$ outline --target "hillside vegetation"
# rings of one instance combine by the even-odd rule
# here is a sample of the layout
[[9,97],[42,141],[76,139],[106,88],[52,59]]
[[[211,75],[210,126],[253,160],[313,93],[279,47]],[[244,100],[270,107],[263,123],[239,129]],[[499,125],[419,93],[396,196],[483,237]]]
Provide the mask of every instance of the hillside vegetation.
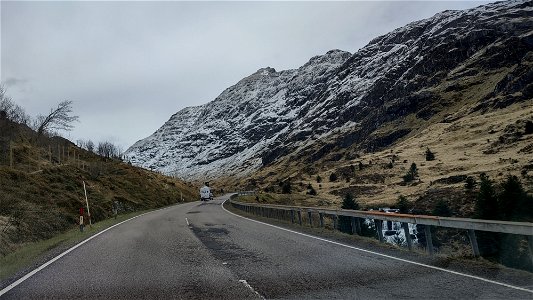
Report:
[[196,189],[191,184],[136,167],[127,164],[117,159],[103,157],[82,149],[65,139],[58,137],[37,136],[36,132],[24,125],[10,121],[4,117],[0,123],[0,254],[6,255],[24,246],[25,243],[46,239],[77,226],[79,209],[86,206],[83,185],[84,181],[86,185],[92,223],[113,217],[112,206],[116,202],[119,214],[135,211],[161,207],[179,202],[196,200]]

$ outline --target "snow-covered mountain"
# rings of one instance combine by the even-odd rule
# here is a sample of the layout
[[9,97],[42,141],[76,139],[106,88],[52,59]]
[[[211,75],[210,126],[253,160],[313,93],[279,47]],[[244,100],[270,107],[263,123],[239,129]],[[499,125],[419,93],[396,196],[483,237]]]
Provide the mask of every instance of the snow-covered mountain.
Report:
[[439,114],[455,104],[448,94],[467,89],[462,83],[485,74],[502,74],[477,105],[478,110],[531,99],[533,76],[533,2],[520,0],[494,3],[465,11],[444,11],[431,18],[411,23],[375,39],[354,54],[339,50],[332,50],[323,55],[311,58],[306,64],[295,70],[276,71],[272,68],[263,68],[222,92],[216,99],[204,105],[184,109],[175,114],[151,136],[137,142],[127,150],[126,156],[133,164],[190,179],[200,179],[232,175],[244,176],[287,155],[296,155],[307,161],[314,161],[328,154],[332,149],[347,147],[357,144],[359,148],[371,151],[388,145],[411,132],[413,127],[391,125],[410,114],[422,120],[441,118]]

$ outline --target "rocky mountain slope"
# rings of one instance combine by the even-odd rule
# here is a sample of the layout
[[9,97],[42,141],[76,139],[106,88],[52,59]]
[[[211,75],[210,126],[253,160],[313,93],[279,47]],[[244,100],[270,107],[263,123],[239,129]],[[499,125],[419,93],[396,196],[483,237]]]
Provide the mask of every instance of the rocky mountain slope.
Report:
[[323,161],[357,158],[361,153],[379,151],[399,141],[411,137],[432,124],[455,121],[465,116],[483,113],[521,103],[531,103],[533,92],[533,1],[507,1],[495,3],[464,11],[444,11],[431,18],[411,23],[374,40],[354,54],[337,50],[313,58],[297,70],[276,71],[271,68],[261,69],[226,90],[213,101],[202,106],[187,108],[177,113],[152,135],[136,143],[126,151],[126,155],[133,164],[190,179],[214,178],[221,176],[243,177],[261,169],[266,169],[287,160],[294,164],[311,165]]

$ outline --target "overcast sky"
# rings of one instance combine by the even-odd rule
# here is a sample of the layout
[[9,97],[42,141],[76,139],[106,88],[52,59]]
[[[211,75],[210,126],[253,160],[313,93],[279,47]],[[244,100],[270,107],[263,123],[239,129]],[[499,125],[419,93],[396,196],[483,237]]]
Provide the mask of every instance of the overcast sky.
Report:
[[279,70],[298,68],[312,57],[334,49],[340,49],[354,53],[374,38],[413,21],[430,17],[441,10],[470,8],[486,3],[481,1],[415,2],[11,2],[1,1],[1,81],[10,96],[32,116],[46,112],[63,100],[72,100],[75,113],[81,118],[73,131],[63,134],[74,142],[78,139],[108,140],[127,148],[137,141],[150,135],[176,112],[185,107],[204,104],[212,100],[226,88],[263,67],[269,66]]

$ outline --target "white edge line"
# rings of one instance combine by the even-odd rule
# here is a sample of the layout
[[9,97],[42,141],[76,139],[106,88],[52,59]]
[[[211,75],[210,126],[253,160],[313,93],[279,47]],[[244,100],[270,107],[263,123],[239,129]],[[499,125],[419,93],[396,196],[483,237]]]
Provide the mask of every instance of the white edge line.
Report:
[[246,280],[239,280],[240,284],[241,283],[247,288],[253,292],[262,299],[266,299],[258,293]]
[[399,261],[424,267],[445,272],[470,278],[514,289],[526,292],[533,293],[533,290],[507,284],[476,276],[458,272],[442,268],[429,265],[408,260],[384,254],[363,249],[356,247],[333,241],[326,239],[303,233],[284,228],[252,219],[236,214],[225,209],[223,205],[227,200],[225,200],[221,205],[223,210],[235,216],[254,222],[275,228],[292,233],[303,236],[322,241],[360,251]]
[[167,209],[171,207],[166,207],[147,212],[146,212],[128,219],[107,228],[91,236],[70,248],[37,268],[22,277],[6,287],[0,291],[0,296],[5,294],[17,286],[37,273],[64,256],[77,248],[103,233],[117,226],[134,219],[142,216],[148,214],[161,210]]

